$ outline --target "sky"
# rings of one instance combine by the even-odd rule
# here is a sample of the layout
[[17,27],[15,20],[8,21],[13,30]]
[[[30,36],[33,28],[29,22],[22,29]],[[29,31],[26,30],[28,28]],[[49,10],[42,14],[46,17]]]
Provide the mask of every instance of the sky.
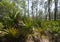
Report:
[[[29,10],[31,10],[32,2],[32,0],[29,0],[29,6]],[[42,5],[40,7],[38,4],[38,11],[39,9],[43,11],[44,11],[44,9]],[[54,9],[54,4],[52,2],[51,11],[55,10]],[[40,1],[44,1],[41,3],[45,4],[43,3],[47,1],[48,0],[38,0]],[[28,1],[27,3],[28,0],[26,0],[27,10],[28,8]],[[60,5],[60,0],[58,0],[58,8]],[[36,0],[34,0],[34,1],[35,1]],[[54,1],[55,0],[53,0],[53,1]]]
[[[29,10],[31,10],[31,6],[32,6],[31,0],[29,2]],[[54,3],[52,3],[51,10],[52,11],[53,11],[55,6],[54,7]],[[44,9],[41,5],[40,8],[38,5],[38,8],[44,11]],[[58,8],[60,5],[60,0],[58,0]],[[44,2],[48,1],[46,0],[42,0],[43,2],[44,5]],[[27,6],[28,6],[28,2],[26,1]],[[39,0],[39,1],[40,1],[41,0]],[[55,0],[53,0],[53,1],[54,1]]]
[[[42,4],[43,5],[39,5],[38,3],[38,11],[39,9],[44,12],[45,11],[44,6],[44,2],[48,1],[46,0],[38,0],[40,1],[38,2],[43,1]],[[32,4],[32,0],[29,0],[29,9],[30,13],[32,12],[31,9]],[[54,3],[52,1],[51,11],[53,11],[55,6],[54,7]],[[59,7],[60,7],[60,0],[58,0],[58,7]],[[26,0],[27,10],[28,8],[28,1],[27,3],[28,0]],[[60,8],[59,8],[57,9],[60,9]],[[35,1],[36,0],[34,0],[34,1]],[[55,0],[53,0],[53,1],[54,1]]]

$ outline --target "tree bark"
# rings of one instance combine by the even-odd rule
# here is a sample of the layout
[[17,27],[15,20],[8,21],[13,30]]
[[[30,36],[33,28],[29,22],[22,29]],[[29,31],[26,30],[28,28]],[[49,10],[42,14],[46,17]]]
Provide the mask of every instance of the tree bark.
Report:
[[58,4],[58,0],[55,0],[55,4],[54,15],[54,19],[55,21],[57,16]]
[[51,20],[50,13],[50,1],[52,0],[48,0],[48,8],[49,20]]

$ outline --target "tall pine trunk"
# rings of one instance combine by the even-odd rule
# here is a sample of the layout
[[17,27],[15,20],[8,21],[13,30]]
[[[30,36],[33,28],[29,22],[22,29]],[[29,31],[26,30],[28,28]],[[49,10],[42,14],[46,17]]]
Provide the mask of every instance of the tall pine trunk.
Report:
[[52,0],[48,0],[48,10],[49,20],[51,20],[50,13],[50,1]]
[[28,18],[29,16],[29,0],[28,1]]
[[57,16],[55,15],[57,15],[58,5],[58,0],[53,0],[55,1],[55,5],[54,14],[54,19],[55,21]]
[[33,9],[33,0],[32,1],[32,8],[31,6],[32,10],[32,18],[34,18]]

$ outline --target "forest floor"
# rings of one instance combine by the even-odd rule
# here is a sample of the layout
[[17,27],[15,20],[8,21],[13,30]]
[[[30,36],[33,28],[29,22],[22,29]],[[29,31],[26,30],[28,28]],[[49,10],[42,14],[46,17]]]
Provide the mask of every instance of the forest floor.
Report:
[[35,37],[34,35],[34,39],[31,35],[28,35],[28,37],[26,41],[27,42],[49,42],[49,38],[48,37],[43,35],[42,34],[41,38],[39,33],[34,33]]

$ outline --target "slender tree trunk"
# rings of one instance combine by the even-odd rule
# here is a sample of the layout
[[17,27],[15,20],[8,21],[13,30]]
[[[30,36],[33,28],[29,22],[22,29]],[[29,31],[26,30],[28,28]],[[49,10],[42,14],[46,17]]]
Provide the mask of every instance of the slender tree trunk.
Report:
[[28,1],[28,18],[29,16],[29,0]]
[[38,19],[38,1],[40,0],[36,0],[36,19]]
[[48,8],[49,20],[51,20],[50,13],[50,1],[52,0],[48,0]]
[[33,0],[32,1],[32,18],[34,18],[33,9]]
[[55,0],[55,5],[54,16],[54,20],[56,20],[57,15],[56,17],[57,13],[58,8],[57,10],[58,4],[58,0]]
[[24,6],[25,4],[24,9],[24,15],[26,18],[26,1],[24,0],[25,2],[25,3]]
[[37,7],[36,9],[36,20],[37,18]]
[[24,15],[26,18],[26,6],[24,9]]

